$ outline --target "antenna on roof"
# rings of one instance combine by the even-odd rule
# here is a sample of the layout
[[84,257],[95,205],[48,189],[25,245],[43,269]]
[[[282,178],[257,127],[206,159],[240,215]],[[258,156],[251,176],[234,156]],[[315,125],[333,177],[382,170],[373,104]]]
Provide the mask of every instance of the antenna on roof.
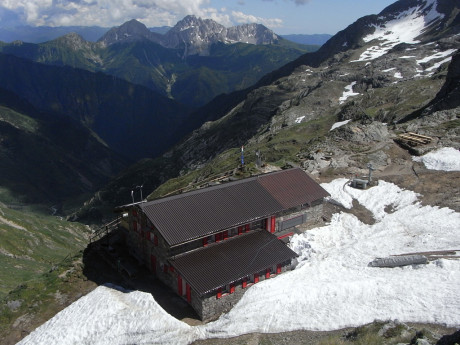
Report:
[[141,189],[140,190],[141,200],[141,203],[143,201],[143,197],[142,192],[143,184],[139,186],[134,187],[137,188]]
[[260,168],[262,164],[261,165],[260,151],[258,150],[257,149],[255,153],[256,155],[256,167]]
[[241,164],[243,168],[244,166],[244,146],[242,146],[241,149]]
[[134,191],[132,190],[131,192],[132,202],[134,205]]

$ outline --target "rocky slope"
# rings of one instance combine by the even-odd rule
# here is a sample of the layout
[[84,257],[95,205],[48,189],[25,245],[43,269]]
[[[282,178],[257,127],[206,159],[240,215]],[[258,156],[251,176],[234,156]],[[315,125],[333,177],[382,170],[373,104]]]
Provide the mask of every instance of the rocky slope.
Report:
[[180,21],[163,35],[151,31],[143,24],[136,20],[132,20],[110,30],[102,37],[97,41],[106,46],[118,43],[130,42],[142,40],[149,40],[168,48],[179,49],[183,50],[183,57],[196,54],[203,55],[209,55],[209,49],[211,45],[219,42],[230,43],[235,43],[239,42],[259,45],[264,44],[272,44],[283,39],[261,24],[246,24],[228,28],[210,19],[202,19],[192,15],[188,15]]

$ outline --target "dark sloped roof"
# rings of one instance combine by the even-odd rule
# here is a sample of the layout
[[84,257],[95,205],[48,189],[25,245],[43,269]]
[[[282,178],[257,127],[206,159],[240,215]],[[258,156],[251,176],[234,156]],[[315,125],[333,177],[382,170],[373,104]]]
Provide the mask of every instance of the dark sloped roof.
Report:
[[187,253],[178,257],[170,262],[180,274],[190,285],[196,292],[202,295],[255,273],[260,272],[277,264],[285,262],[297,256],[297,254],[290,249],[275,236],[267,231],[262,230],[233,237],[218,244]]
[[150,220],[169,244],[173,246],[198,238],[257,220],[287,209],[304,204],[309,204],[313,201],[329,195],[328,193],[300,169],[289,169],[237,181],[156,200],[139,205]]

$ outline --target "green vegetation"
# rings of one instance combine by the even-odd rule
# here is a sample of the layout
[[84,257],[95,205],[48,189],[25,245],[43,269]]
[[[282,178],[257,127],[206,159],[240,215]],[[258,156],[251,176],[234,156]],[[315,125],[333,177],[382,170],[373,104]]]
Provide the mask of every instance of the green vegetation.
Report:
[[389,121],[396,118],[400,119],[423,107],[434,97],[441,87],[444,82],[442,78],[433,79],[429,78],[416,79],[405,81],[403,87],[398,84],[391,85],[386,87],[373,89],[371,97],[362,97],[360,106],[363,108],[365,114],[376,120],[383,121]]
[[95,43],[82,41],[64,36],[52,41],[39,44],[24,43],[20,44],[0,44],[0,51],[37,62],[53,65],[63,65],[95,72],[101,72],[121,78],[132,83],[142,85],[160,93],[164,96],[168,96],[168,89],[172,83],[171,97],[180,102],[192,106],[202,106],[218,95],[246,88],[252,85],[265,75],[293,60],[305,53],[317,50],[319,46],[307,46],[281,39],[277,44],[267,45],[257,45],[241,43],[233,44],[218,43],[213,45],[208,56],[193,55],[183,58],[183,51],[178,49],[169,49],[151,41],[142,41],[111,45],[104,48]]
[[89,230],[86,226],[78,223],[70,223],[53,216],[48,216],[11,209],[0,205],[0,297],[13,289],[19,284],[36,278],[73,253],[86,247]]
[[[38,326],[53,316],[76,298],[87,292],[91,286],[83,274],[83,252],[79,251],[67,256],[48,269],[43,273],[26,282],[20,284],[6,295],[0,295],[0,336],[11,336],[16,323],[20,320],[25,323],[27,328],[32,329]],[[20,332],[21,328],[15,330],[16,333]],[[33,320],[30,325],[28,320]]]
[[[298,156],[299,152],[304,152],[308,151],[309,146],[328,132],[335,119],[334,115],[329,115],[314,120],[289,127],[275,133],[266,135],[264,139],[257,143],[250,143],[244,147],[246,165],[244,170],[239,170],[238,167],[240,163],[240,147],[229,149],[221,153],[202,168],[190,171],[178,177],[168,180],[149,195],[148,199],[153,199],[170,194],[178,193],[184,189],[191,189],[200,187],[203,184],[217,179],[227,172],[233,172],[233,178],[241,178],[260,173],[255,167],[256,155],[256,151],[259,151],[264,163],[280,167],[289,166],[291,163],[296,164],[301,164]],[[227,136],[237,135],[238,130],[233,126],[229,126]],[[211,137],[213,130],[212,129],[208,132]]]
[[38,129],[38,125],[37,121],[31,118],[13,110],[9,108],[0,105],[0,121],[4,121],[17,128],[26,131],[34,133]]

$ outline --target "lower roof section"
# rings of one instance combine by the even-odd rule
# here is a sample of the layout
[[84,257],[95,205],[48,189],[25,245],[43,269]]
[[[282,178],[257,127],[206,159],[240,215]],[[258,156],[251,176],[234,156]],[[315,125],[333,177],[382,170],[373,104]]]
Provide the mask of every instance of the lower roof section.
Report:
[[288,261],[296,257],[298,255],[289,248],[274,235],[265,230],[261,230],[234,237],[219,243],[211,245],[185,254],[170,260],[170,262],[178,272],[189,284],[196,292],[202,296],[216,289],[251,275],[262,271],[275,265]]

